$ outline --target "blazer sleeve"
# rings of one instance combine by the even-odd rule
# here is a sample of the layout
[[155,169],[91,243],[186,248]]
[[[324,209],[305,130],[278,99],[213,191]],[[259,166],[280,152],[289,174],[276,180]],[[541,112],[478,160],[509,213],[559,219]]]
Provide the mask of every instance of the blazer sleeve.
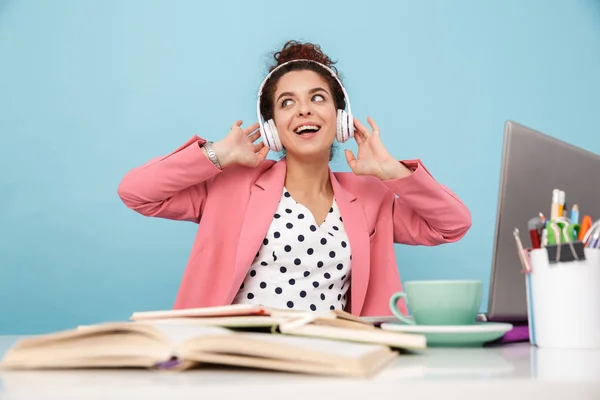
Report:
[[199,223],[211,182],[221,172],[204,154],[200,146],[207,141],[195,135],[180,147],[168,155],[155,158],[144,164],[129,171],[123,178],[118,187],[118,195],[127,207],[145,216],[188,221]]
[[457,241],[463,237],[470,228],[472,223],[470,211],[454,193],[436,181],[419,160],[409,160],[401,162],[414,172],[409,176],[391,180],[382,181],[396,196],[393,207],[394,242],[412,245],[426,245],[430,246]]

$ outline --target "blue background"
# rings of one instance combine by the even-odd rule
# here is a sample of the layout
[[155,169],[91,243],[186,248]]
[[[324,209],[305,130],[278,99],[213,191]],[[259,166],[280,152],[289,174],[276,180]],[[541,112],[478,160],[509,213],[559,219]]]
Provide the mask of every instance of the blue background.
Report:
[[[151,158],[172,151],[194,134],[217,141],[236,119],[255,122],[255,96],[271,53],[290,38],[318,42],[331,57],[338,60],[356,117],[372,116],[381,128],[384,142],[397,158],[421,158],[436,178],[456,192],[472,210],[473,228],[460,243],[433,248],[396,246],[402,279],[474,278],[489,282],[504,120],[512,119],[595,152],[600,152],[600,3],[590,0],[416,1],[243,1],[82,1],[0,1],[0,333],[35,333],[112,319],[126,319],[133,310],[171,308],[194,236],[195,224],[145,218],[125,208],[115,192],[123,173]],[[348,171],[341,151],[331,167]],[[487,309],[487,289],[481,310]]]

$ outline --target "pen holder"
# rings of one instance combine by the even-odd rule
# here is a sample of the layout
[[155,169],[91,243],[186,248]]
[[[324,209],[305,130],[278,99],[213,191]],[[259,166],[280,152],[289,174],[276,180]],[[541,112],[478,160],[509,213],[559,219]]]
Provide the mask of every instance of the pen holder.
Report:
[[541,348],[582,348],[587,349],[600,348],[600,250],[596,249],[583,248],[585,259],[573,259],[572,251],[564,247],[560,253],[571,259],[565,259],[561,256],[559,262],[554,258],[556,254],[544,248],[525,251],[532,269],[526,273],[527,306],[531,344]]

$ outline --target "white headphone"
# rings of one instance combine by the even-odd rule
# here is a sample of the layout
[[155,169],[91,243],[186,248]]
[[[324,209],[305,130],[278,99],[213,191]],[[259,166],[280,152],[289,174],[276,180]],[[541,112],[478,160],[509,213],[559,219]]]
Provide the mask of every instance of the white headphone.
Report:
[[263,88],[266,83],[273,73],[285,65],[294,62],[311,62],[320,66],[330,73],[336,80],[340,86],[343,92],[347,106],[348,112],[342,109],[337,109],[336,134],[337,140],[342,143],[353,137],[355,131],[349,98],[344,87],[334,71],[330,68],[316,61],[305,59],[299,59],[286,62],[278,66],[266,76],[261,85],[258,93],[257,106],[257,114],[260,127],[260,131],[262,139],[266,146],[277,152],[284,149],[274,122],[271,118],[264,123],[260,110],[260,102]]

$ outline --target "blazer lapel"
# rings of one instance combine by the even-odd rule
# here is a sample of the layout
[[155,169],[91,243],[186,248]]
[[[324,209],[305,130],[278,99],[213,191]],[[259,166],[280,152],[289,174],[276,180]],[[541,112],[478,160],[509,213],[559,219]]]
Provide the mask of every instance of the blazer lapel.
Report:
[[368,225],[362,207],[353,194],[345,190],[337,180],[334,174],[330,170],[330,176],[334,192],[350,245],[352,257],[351,268],[351,298],[350,296],[351,313],[355,315],[360,315],[365,300],[369,279],[370,257],[370,249]]
[[229,293],[228,304],[233,301],[256,255],[269,228],[282,195],[286,168],[284,159],[276,163],[269,169],[262,173],[251,188],[248,202],[240,233],[235,262],[234,275]]

